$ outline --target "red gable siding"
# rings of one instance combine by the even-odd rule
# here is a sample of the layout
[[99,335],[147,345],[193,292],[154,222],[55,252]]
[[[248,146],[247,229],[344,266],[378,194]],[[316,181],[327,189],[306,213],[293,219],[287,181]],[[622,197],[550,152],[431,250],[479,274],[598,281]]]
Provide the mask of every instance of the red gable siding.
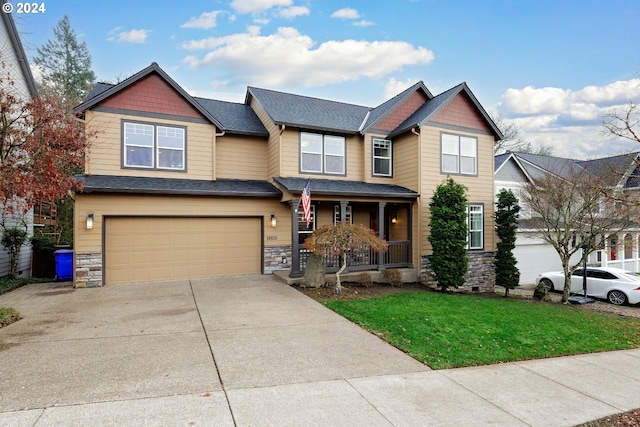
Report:
[[134,83],[100,103],[100,106],[113,108],[171,115],[196,118],[204,118],[204,116],[200,113],[176,91],[166,82],[159,75],[152,74]]
[[399,125],[428,100],[424,93],[420,91],[416,91],[403,103],[398,106],[385,117],[376,124],[375,128],[380,130],[391,131]]
[[483,130],[492,131],[484,118],[465,93],[460,93],[453,99],[432,118],[430,121],[451,125]]

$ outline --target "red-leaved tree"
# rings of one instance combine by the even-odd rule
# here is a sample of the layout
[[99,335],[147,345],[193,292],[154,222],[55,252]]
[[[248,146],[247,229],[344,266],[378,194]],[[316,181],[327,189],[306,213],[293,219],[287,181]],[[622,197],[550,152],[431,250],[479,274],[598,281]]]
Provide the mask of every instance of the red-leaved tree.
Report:
[[13,91],[14,82],[0,79],[0,203],[5,215],[9,213],[17,214],[24,213],[38,200],[55,200],[63,196],[70,190],[77,190],[80,184],[73,179],[73,170],[82,167],[84,162],[84,151],[88,144],[88,137],[85,133],[82,124],[60,103],[50,99],[41,99],[25,100]]
[[327,252],[339,256],[340,260],[341,266],[336,273],[336,293],[341,293],[342,288],[340,279],[340,275],[345,269],[347,265],[347,254],[351,251],[361,250],[364,248],[370,248],[376,251],[386,251],[389,245],[383,240],[376,236],[374,232],[368,228],[362,225],[356,225],[349,223],[338,223],[334,225],[326,225],[316,229],[304,243],[305,248],[315,253],[320,254]]

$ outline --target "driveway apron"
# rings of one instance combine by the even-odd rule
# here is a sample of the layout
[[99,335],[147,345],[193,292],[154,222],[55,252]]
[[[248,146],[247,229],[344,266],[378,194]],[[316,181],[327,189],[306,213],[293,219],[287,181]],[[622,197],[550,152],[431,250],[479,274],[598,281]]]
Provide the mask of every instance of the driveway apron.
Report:
[[[69,284],[32,284],[0,297],[0,305],[15,307],[24,319],[0,330],[0,391],[0,425],[83,425],[90,421],[103,425],[135,424],[137,419],[149,425],[182,422],[198,425],[234,425],[231,391],[237,390],[238,414],[242,413],[245,396],[239,390],[334,380],[372,375],[425,371],[427,367],[272,277],[266,276],[239,276],[222,278],[107,286],[101,289],[72,289]],[[340,387],[361,405],[371,409],[351,387],[341,383]],[[252,410],[251,397],[246,408]],[[247,421],[254,415],[245,415]]]

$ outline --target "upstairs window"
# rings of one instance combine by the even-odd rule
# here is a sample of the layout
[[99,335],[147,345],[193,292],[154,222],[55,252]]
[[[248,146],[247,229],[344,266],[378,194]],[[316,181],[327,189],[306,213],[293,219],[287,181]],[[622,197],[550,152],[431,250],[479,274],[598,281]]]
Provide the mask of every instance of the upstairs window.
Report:
[[392,176],[392,160],[391,141],[387,140],[373,138],[373,147],[372,151],[373,155],[373,175],[378,176]]
[[123,167],[185,171],[185,152],[186,145],[185,128],[164,126],[141,123],[123,122]]
[[467,175],[477,175],[477,139],[475,138],[451,134],[441,133],[441,171],[445,173]]
[[345,153],[345,137],[318,134],[305,132],[300,132],[300,168],[301,172],[328,174],[344,175],[346,170]]

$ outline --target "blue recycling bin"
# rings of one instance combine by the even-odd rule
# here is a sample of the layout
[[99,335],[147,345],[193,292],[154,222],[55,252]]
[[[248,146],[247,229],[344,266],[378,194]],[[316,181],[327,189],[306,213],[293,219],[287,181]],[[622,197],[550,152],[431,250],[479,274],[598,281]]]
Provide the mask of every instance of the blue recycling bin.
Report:
[[54,252],[55,257],[56,273],[58,281],[68,281],[73,280],[73,250],[61,249]]

